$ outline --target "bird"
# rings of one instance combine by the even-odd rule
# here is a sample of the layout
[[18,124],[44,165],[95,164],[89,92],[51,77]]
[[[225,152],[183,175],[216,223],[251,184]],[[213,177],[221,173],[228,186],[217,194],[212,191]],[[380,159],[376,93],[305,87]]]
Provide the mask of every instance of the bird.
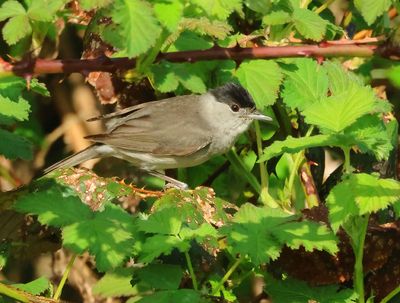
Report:
[[254,100],[246,89],[239,84],[231,82],[199,95],[185,95],[144,103],[126,108],[115,112],[90,119],[87,121],[95,121],[102,120],[105,124],[105,132],[84,137],[93,142],[93,145],[62,160],[45,169],[43,173],[47,174],[56,169],[72,167],[91,159],[109,157],[115,157],[128,161],[138,168],[164,180],[173,186],[182,189],[188,189],[187,183],[176,180],[162,173],[166,169],[192,167],[203,163],[215,156],[227,152],[234,144],[239,135],[246,131],[253,120],[272,121],[270,117],[263,115],[256,109]]

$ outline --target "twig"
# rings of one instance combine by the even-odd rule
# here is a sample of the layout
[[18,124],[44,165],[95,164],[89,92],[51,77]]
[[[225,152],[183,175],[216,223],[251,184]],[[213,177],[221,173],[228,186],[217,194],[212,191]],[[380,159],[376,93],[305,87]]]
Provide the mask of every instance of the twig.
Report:
[[[222,60],[229,59],[233,60],[256,59],[262,59],[294,57],[370,57],[378,53],[378,45],[366,45],[348,44],[340,43],[338,46],[328,42],[320,45],[310,45],[288,46],[245,48],[236,47],[234,48],[224,48],[216,47],[206,50],[185,51],[166,53],[162,53],[157,56],[156,61],[165,60],[172,62],[191,62],[205,60]],[[135,59],[125,58],[109,58],[104,56],[94,59],[66,59],[60,60],[30,59],[17,62],[13,64],[0,60],[0,75],[14,74],[23,76],[43,74],[66,73],[71,73],[76,72],[85,73],[93,71],[115,72],[118,70],[125,70],[134,68],[136,63]]]

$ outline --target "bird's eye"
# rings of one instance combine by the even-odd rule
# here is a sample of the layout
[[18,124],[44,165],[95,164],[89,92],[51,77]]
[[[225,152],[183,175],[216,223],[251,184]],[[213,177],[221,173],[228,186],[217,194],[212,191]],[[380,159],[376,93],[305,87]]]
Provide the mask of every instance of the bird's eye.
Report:
[[232,104],[231,106],[231,110],[234,112],[238,112],[240,108],[239,105],[235,104]]

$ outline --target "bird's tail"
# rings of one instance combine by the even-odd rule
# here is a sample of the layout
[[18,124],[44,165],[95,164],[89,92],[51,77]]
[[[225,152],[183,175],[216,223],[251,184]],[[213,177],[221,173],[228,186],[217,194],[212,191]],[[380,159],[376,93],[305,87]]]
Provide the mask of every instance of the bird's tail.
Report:
[[101,145],[96,144],[91,146],[64,159],[50,166],[44,170],[44,174],[47,174],[56,169],[61,168],[65,168],[72,167],[88,160],[101,157],[103,154],[101,150]]

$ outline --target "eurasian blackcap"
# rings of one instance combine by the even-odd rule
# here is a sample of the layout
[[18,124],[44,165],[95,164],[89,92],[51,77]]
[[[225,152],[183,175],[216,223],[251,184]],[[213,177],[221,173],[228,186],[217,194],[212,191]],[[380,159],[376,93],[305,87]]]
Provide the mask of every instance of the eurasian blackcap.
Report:
[[201,164],[216,155],[227,152],[235,142],[238,136],[246,130],[253,120],[272,121],[270,117],[263,115],[256,110],[254,102],[248,91],[238,84],[230,83],[214,89],[202,95],[186,95],[140,104],[109,114],[91,119],[88,121],[101,120],[105,122],[106,130],[103,134],[91,135],[86,138],[96,143],[91,146],[45,169],[45,174],[57,168],[72,167],[90,159],[104,157],[116,157],[129,161],[135,166],[167,181],[180,188],[187,188],[186,184],[166,176],[158,171],[173,168],[189,167]]

